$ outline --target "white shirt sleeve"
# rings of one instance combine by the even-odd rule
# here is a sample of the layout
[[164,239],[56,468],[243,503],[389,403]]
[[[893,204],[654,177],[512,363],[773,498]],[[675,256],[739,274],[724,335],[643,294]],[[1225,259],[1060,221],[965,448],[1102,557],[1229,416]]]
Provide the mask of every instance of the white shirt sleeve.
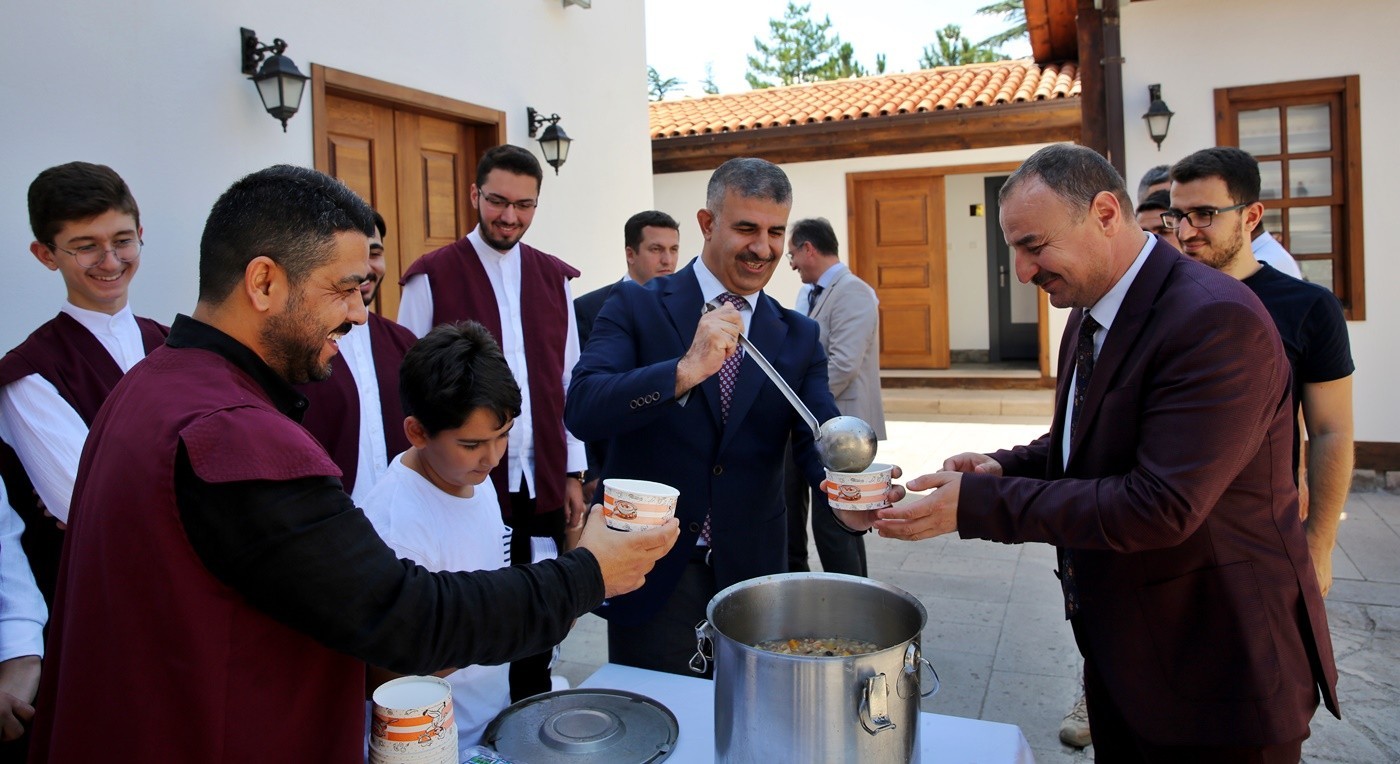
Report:
[[67,522],[78,463],[88,430],[84,421],[51,383],[36,374],[31,374],[16,381],[0,390],[0,437],[15,450],[29,478],[48,511],[62,522]]
[[31,655],[43,656],[43,628],[47,618],[47,610],[23,550],[20,539],[24,524],[9,502],[0,483],[0,661]]
[[[569,280],[565,278],[564,289],[566,304],[571,308],[567,310],[568,320],[562,379],[566,397],[571,382],[572,372],[580,357],[580,345],[575,310],[572,309],[573,301]],[[571,472],[587,471],[587,458],[585,444],[574,436],[566,427],[565,431],[566,443],[566,471]]]
[[397,319],[397,323],[406,328],[419,338],[425,336],[433,327],[432,319],[434,310],[432,294],[427,274],[416,274],[404,284]]

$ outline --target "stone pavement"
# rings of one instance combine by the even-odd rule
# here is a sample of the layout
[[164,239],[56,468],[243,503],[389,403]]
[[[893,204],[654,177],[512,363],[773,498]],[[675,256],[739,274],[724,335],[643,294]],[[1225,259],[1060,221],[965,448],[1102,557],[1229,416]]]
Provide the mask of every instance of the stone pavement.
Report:
[[[929,712],[1019,724],[1040,763],[1093,761],[1093,747],[1079,751],[1058,742],[1058,727],[1078,691],[1079,658],[1063,613],[1053,548],[1041,544],[1005,545],[950,536],[914,543],[867,537],[871,576],[913,592],[928,609],[929,622],[923,636],[923,650],[940,674],[943,689],[922,706]],[[1366,764],[1400,761],[1400,555],[1400,494],[1376,492],[1351,494],[1334,556],[1334,585],[1326,604],[1338,663],[1343,720],[1336,720],[1323,709],[1314,719],[1311,739],[1304,745],[1304,762]],[[936,470],[946,456],[965,450],[986,451],[1031,440],[1044,432],[1049,419],[942,413],[905,413],[889,423],[889,440],[881,444],[880,460],[901,464],[908,476]],[[558,673],[576,685],[606,661],[606,631],[602,620],[590,615],[581,620],[563,646]]]

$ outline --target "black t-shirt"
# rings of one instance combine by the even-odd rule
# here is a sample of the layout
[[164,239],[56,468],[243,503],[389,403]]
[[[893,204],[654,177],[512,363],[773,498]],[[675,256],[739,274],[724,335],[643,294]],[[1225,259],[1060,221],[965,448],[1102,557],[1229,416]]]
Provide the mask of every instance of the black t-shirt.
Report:
[[[1272,317],[1281,338],[1292,372],[1292,388],[1295,408],[1301,405],[1302,386],[1345,378],[1353,373],[1355,368],[1350,351],[1349,336],[1341,304],[1334,294],[1324,287],[1289,276],[1261,262],[1261,269],[1243,281],[1258,297]],[[1296,415],[1294,425],[1294,473],[1296,478],[1300,435]]]

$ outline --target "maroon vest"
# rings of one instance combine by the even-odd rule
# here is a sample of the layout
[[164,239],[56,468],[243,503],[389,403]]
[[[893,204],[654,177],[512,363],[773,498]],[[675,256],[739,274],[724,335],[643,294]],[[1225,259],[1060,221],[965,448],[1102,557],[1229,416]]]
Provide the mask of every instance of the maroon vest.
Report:
[[49,637],[31,744],[31,761],[68,762],[109,761],[239,763],[254,761],[346,762],[363,760],[364,664],[268,617],[210,574],[187,539],[175,497],[175,461],[182,441],[195,474],[212,483],[339,475],[335,466],[310,433],[277,411],[256,382],[220,355],[204,349],[158,348],[116,387],[95,423],[83,455]]
[[[567,457],[563,413],[565,394],[562,381],[564,356],[571,306],[564,289],[564,280],[579,277],[579,271],[559,259],[521,243],[521,311],[532,418],[535,463],[536,513],[556,511],[564,506]],[[433,324],[470,319],[484,325],[500,343],[502,337],[499,308],[489,279],[474,248],[465,238],[418,258],[405,273],[400,284],[421,273],[428,275],[434,304]],[[507,459],[503,458],[491,475],[506,520],[510,519],[510,492],[520,487],[506,485]]]
[[[95,336],[67,313],[60,312],[57,316],[36,329],[27,339],[0,359],[0,389],[32,374],[37,374],[51,384],[90,428],[101,406],[123,375],[121,368]],[[0,469],[10,501],[25,523],[22,545],[46,603],[51,607],[63,537],[52,518],[45,517],[37,502],[33,487],[17,455],[9,445],[0,443]],[[135,317],[147,355],[164,343],[169,328],[147,318]]]
[[[331,360],[333,371],[329,380],[298,385],[296,389],[308,398],[309,404],[302,423],[321,443],[342,472],[342,483],[347,494],[353,491],[357,474],[359,452],[360,420],[359,394],[357,384],[344,358],[338,353]],[[410,446],[404,431],[404,417],[399,392],[399,369],[406,352],[417,340],[410,330],[371,312],[365,330],[369,330],[371,354],[378,386],[386,452],[390,460]]]

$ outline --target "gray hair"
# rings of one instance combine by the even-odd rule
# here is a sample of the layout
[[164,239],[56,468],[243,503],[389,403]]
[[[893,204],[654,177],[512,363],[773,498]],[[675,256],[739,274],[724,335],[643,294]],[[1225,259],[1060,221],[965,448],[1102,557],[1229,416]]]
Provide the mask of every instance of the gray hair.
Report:
[[1131,211],[1133,207],[1127,193],[1124,180],[1114,167],[1101,155],[1089,148],[1072,144],[1063,143],[1046,147],[1034,153],[1010,176],[1000,190],[999,201],[1003,205],[1013,191],[1030,180],[1037,179],[1077,211],[1076,221],[1088,210],[1092,201],[1100,193],[1106,191],[1116,195],[1123,210]]
[[707,187],[706,207],[712,212],[719,212],[726,195],[732,191],[745,198],[768,200],[780,204],[791,203],[792,188],[789,180],[781,168],[766,160],[750,157],[741,157],[726,161],[712,174]]

